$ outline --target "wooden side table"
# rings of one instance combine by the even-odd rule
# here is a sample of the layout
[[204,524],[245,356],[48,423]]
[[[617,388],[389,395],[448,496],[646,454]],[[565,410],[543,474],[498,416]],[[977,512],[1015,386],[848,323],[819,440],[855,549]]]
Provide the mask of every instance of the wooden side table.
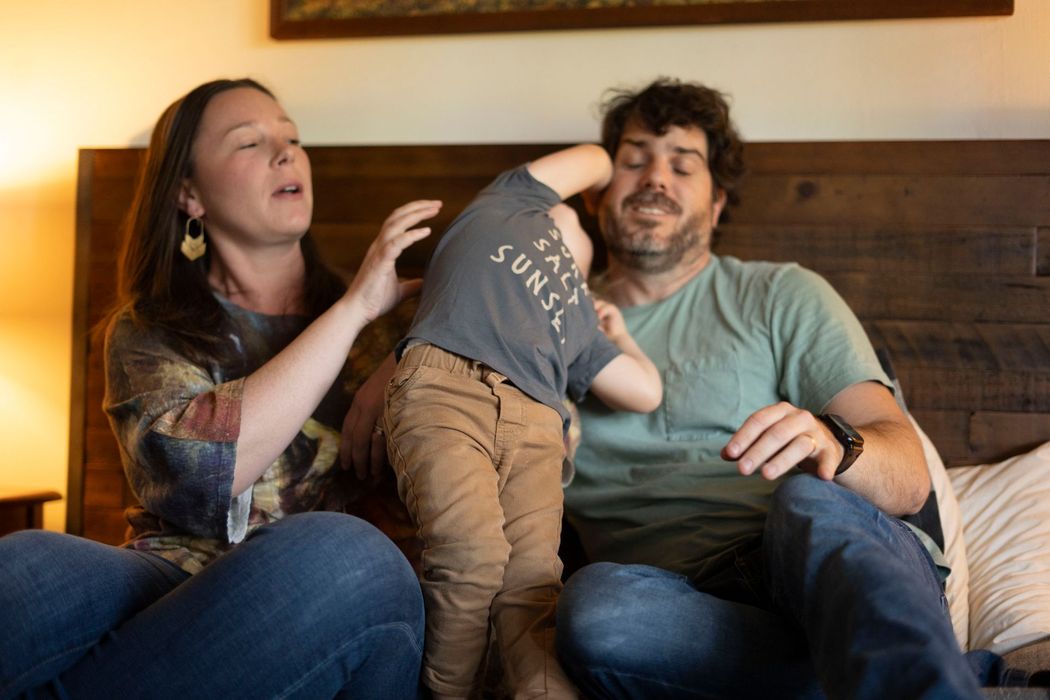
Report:
[[43,527],[43,506],[45,502],[61,499],[61,495],[54,491],[41,491],[23,490],[0,487],[0,536],[22,529],[38,529]]

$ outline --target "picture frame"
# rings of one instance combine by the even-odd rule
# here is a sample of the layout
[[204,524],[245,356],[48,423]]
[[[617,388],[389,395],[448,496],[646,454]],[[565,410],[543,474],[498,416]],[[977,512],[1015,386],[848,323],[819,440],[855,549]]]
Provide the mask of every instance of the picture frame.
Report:
[[1013,15],[1014,0],[271,0],[270,35],[277,40],[489,32],[740,23],[762,23]]

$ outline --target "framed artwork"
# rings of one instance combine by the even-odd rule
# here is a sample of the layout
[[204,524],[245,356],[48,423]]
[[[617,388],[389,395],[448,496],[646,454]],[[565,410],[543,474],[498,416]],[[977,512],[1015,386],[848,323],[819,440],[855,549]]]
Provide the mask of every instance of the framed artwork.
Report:
[[290,39],[569,29],[672,25],[950,17],[1013,14],[1014,0],[271,0],[271,36],[277,39]]

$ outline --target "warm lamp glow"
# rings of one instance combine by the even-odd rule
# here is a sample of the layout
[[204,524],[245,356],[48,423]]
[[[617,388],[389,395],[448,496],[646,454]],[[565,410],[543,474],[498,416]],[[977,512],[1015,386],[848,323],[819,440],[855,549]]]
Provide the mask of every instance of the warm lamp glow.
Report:
[[[68,419],[61,401],[63,392],[54,392],[56,378],[66,379],[66,353],[55,349],[56,335],[40,322],[15,321],[0,318],[0,442],[3,446],[0,458],[6,461],[6,455],[25,451],[24,446],[32,446],[35,450],[53,441],[56,427],[64,430]],[[0,476],[7,478],[32,465],[25,465],[21,467],[0,463]],[[31,469],[23,474],[27,477],[31,476]]]
[[[11,415],[14,411],[17,404],[16,395],[18,391],[14,382],[8,378],[3,370],[0,370],[0,421],[4,421],[4,417]],[[0,364],[6,365],[0,355]],[[0,475],[5,474],[0,471]]]
[[69,159],[70,155],[63,140],[54,138],[55,129],[61,127],[51,122],[46,116],[14,107],[20,100],[5,100],[6,104],[0,108],[0,190],[11,188],[25,188],[28,183],[39,180]]
[[[55,484],[64,484],[67,459],[68,379],[69,354],[67,344],[68,331],[64,325],[49,321],[18,319],[0,315],[0,487],[36,490],[56,488]],[[61,530],[64,524],[64,501],[45,505],[45,528]]]

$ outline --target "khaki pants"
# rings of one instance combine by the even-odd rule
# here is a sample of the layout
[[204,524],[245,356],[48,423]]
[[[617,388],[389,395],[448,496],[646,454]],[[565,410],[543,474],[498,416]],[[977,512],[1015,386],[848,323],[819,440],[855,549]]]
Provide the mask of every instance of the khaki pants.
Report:
[[577,697],[553,656],[554,610],[562,567],[558,554],[562,513],[561,468],[564,450],[561,415],[507,383],[505,377],[483,365],[424,343],[408,349],[388,387],[384,417],[390,459],[396,472],[399,493],[414,521],[424,545],[421,583],[427,610],[424,681],[434,692],[466,697],[480,680],[476,677],[487,649],[490,620],[508,682],[517,697]]

